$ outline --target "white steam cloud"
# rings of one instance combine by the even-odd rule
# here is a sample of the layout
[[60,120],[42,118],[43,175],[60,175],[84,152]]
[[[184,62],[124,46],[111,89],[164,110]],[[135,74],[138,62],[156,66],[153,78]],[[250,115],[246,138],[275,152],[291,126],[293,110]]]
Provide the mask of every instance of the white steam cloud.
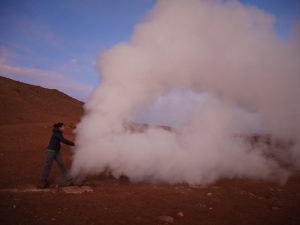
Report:
[[[299,39],[280,40],[274,32],[275,17],[253,7],[246,6],[236,1],[162,0],[157,2],[153,10],[135,28],[131,40],[127,43],[120,43],[111,49],[100,53],[99,67],[102,81],[84,107],[86,112],[77,129],[77,146],[72,167],[72,175],[85,174],[96,174],[108,169],[116,178],[124,174],[134,181],[149,180],[173,183],[184,182],[191,184],[200,184],[212,182],[220,178],[230,178],[234,177],[278,180],[285,182],[290,172],[280,161],[299,168],[300,163],[299,141],[300,137],[300,56]],[[264,144],[253,144],[245,137],[253,133],[269,134],[273,137],[285,140],[292,140],[289,148],[281,146],[270,147]],[[131,121],[149,121],[153,124],[170,125],[176,128],[172,131],[156,126],[150,126],[142,132],[131,132],[129,128]]]

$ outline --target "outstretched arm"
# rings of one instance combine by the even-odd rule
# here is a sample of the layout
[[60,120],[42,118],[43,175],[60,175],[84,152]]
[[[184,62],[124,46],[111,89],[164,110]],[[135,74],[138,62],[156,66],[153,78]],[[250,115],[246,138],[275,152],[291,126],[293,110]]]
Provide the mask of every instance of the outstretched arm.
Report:
[[67,145],[69,145],[74,146],[74,142],[68,140],[64,138],[62,134],[57,134],[56,137],[63,143]]

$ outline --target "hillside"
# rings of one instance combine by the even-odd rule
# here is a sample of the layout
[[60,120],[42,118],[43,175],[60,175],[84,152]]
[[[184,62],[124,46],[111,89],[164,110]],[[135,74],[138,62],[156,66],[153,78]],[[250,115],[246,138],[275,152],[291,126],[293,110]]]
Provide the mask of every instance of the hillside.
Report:
[[83,113],[83,103],[55,89],[49,89],[16,81],[0,76],[0,124],[14,124],[27,123],[48,122],[52,123],[58,121],[65,121],[71,123],[75,123],[79,121],[79,119]]

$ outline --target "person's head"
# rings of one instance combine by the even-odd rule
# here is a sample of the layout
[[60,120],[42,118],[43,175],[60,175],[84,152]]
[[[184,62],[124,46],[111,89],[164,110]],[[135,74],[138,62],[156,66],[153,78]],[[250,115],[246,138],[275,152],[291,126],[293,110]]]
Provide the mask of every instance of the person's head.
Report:
[[61,122],[59,122],[55,124],[54,123],[53,128],[56,128],[63,132],[64,130],[64,124]]

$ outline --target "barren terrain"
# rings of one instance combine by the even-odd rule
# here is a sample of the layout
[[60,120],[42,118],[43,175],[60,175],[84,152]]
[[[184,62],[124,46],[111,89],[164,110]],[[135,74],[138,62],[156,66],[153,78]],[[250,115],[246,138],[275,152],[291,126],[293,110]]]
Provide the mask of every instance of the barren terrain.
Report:
[[[45,158],[45,152],[51,132],[53,122],[64,121],[67,126],[65,137],[74,140],[73,128],[83,114],[82,103],[56,90],[51,90],[14,81],[0,77],[0,173],[1,177],[0,188],[1,201],[0,206],[0,224],[44,224],[107,224],[141,225],[146,224],[165,224],[208,225],[277,224],[287,225],[300,224],[300,178],[299,173],[290,178],[286,184],[282,186],[275,183],[255,180],[237,179],[224,179],[207,186],[190,186],[183,184],[172,185],[157,183],[132,183],[125,178],[117,179],[103,175],[88,178],[84,185],[93,191],[71,192],[55,185],[60,183],[61,176],[55,164],[52,170],[50,178],[52,188],[38,191],[34,188],[39,179]],[[62,155],[66,165],[70,168],[72,157],[72,149],[63,145]]]

